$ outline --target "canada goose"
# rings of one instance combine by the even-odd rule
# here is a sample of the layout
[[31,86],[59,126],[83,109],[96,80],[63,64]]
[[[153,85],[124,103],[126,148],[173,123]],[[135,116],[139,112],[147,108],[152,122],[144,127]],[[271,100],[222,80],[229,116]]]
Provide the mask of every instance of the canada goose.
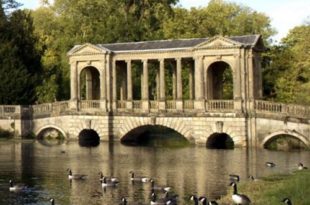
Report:
[[155,185],[155,182],[152,178],[151,180],[151,188],[153,191],[157,190],[155,191],[160,191],[169,192],[171,189],[171,187],[166,186],[168,187],[160,186]]
[[55,200],[52,198],[50,199],[51,205],[55,205]]
[[240,180],[240,179],[239,175],[231,174],[229,176],[230,181],[233,182],[239,182]]
[[151,179],[147,177],[141,176],[135,176],[134,172],[132,171],[128,172],[132,175],[131,176],[130,180],[133,182],[141,182],[145,183],[150,181]]
[[281,201],[284,203],[288,205],[292,205],[292,203],[290,199],[289,198],[285,198]]
[[127,200],[124,196],[121,200],[121,205],[127,205]]
[[266,166],[272,168],[270,167],[275,167],[276,166],[275,163],[271,162],[266,162],[265,164]]
[[16,192],[25,190],[27,187],[25,185],[21,184],[14,184],[13,180],[9,180],[10,185],[9,190],[10,191],[15,191]]
[[86,179],[87,175],[79,174],[72,174],[72,173],[71,169],[67,169],[68,173],[68,179],[72,180],[73,179],[78,180],[82,180]]
[[298,165],[298,170],[301,170],[308,169],[308,167],[304,166],[303,163],[300,162]]
[[248,196],[242,194],[238,194],[237,189],[237,184],[235,182],[231,182],[230,186],[232,186],[234,190],[233,191],[232,199],[235,204],[240,205],[248,205],[252,202],[251,201]]
[[203,204],[201,205],[217,205],[219,204],[215,201],[207,201],[209,200],[205,197],[199,197],[199,201]]
[[102,181],[104,177],[105,177],[107,181],[110,181],[119,183],[119,179],[115,177],[112,177],[104,176],[102,172],[99,172],[100,177],[100,181]]
[[157,198],[157,195],[153,192],[152,191],[151,200],[150,204],[153,205],[170,205],[174,204],[171,200],[164,198]]
[[194,205],[198,205],[199,200],[198,199],[196,195],[191,195],[189,199],[192,201],[194,201]]
[[118,183],[119,182],[108,181],[106,177],[103,177],[101,183],[103,188],[104,187],[115,187]]

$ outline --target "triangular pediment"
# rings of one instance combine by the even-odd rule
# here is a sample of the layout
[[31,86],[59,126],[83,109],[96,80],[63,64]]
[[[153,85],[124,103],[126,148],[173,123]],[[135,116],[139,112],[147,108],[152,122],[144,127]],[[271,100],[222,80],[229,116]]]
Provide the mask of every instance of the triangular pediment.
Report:
[[216,36],[212,38],[211,38],[204,42],[197,45],[196,48],[225,48],[236,47],[240,47],[242,44],[236,41],[231,40],[231,39],[220,36]]
[[83,45],[81,45],[75,46],[75,47],[71,49],[68,53],[69,56],[74,55],[89,55],[104,54],[111,51],[109,51],[109,50],[103,47],[102,47],[95,45],[87,43]]

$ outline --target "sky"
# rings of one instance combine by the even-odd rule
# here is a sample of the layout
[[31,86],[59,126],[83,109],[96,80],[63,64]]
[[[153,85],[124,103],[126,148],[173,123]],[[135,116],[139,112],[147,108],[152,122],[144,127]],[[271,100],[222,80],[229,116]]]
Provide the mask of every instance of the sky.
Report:
[[[230,2],[234,2],[248,6],[254,10],[264,13],[271,18],[271,25],[277,30],[278,34],[273,37],[274,40],[279,41],[288,34],[289,30],[296,26],[300,25],[306,21],[306,20],[310,21],[310,0],[227,0]],[[179,5],[186,8],[197,7],[204,7],[208,5],[209,0],[179,0]],[[33,9],[39,7],[40,0],[16,0],[21,3],[24,4],[23,8],[28,8]]]

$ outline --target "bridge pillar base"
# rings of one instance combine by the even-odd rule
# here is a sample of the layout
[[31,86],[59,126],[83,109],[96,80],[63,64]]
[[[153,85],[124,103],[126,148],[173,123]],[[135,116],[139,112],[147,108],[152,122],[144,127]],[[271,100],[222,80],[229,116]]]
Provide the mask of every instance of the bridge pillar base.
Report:
[[143,100],[142,103],[142,107],[141,107],[143,112],[149,112],[150,106],[149,105],[149,101],[147,100]]
[[166,101],[164,100],[160,100],[162,101],[159,101],[158,107],[160,111],[165,111],[166,109]]
[[194,103],[194,109],[198,110],[205,111],[205,100],[195,100]]
[[100,108],[101,110],[106,112],[107,110],[107,104],[106,100],[101,100],[100,103]]
[[126,104],[126,109],[133,109],[133,102],[131,101],[127,101]]
[[69,101],[69,109],[72,110],[77,110],[78,108],[78,101],[76,100],[73,100]]
[[176,109],[179,111],[183,111],[183,100],[177,100],[176,103]]

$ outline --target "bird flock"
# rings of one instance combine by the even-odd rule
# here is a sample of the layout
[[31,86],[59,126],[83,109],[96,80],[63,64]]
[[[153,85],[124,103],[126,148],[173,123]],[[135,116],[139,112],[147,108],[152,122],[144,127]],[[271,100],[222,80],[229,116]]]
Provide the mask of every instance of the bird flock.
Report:
[[[142,176],[138,176],[132,171],[129,172],[130,180],[133,183],[150,183],[151,185],[150,205],[178,205],[178,195],[173,192],[171,186],[160,186],[156,184],[154,179],[150,177]],[[240,176],[236,174],[230,174],[229,177],[230,185],[233,190],[231,197],[232,202],[237,205],[248,205],[252,203],[250,198],[247,195],[238,193],[237,185],[240,181]],[[101,184],[102,188],[112,187],[116,187],[120,182],[119,178],[112,176],[106,176],[101,172],[99,172],[99,180]],[[191,195],[189,198],[193,205],[216,205],[219,203],[215,201],[211,201],[205,196],[201,196]],[[22,192],[27,190],[28,188],[25,184],[16,184],[13,180],[9,180],[9,192]],[[75,180],[86,180],[88,175],[82,174],[73,174],[71,169],[67,169],[68,174],[68,178],[70,181]],[[135,203],[130,203],[128,202],[126,197],[122,197],[119,204],[122,205],[130,205]],[[293,205],[291,199],[286,197],[282,200],[278,201],[288,205]],[[309,169],[300,162],[297,166],[297,170],[302,170]],[[276,166],[276,164],[272,162],[265,162],[265,167],[272,168]],[[254,176],[250,175],[249,178],[252,181],[259,181]],[[55,199],[51,198],[49,201],[51,205],[55,205]]]

